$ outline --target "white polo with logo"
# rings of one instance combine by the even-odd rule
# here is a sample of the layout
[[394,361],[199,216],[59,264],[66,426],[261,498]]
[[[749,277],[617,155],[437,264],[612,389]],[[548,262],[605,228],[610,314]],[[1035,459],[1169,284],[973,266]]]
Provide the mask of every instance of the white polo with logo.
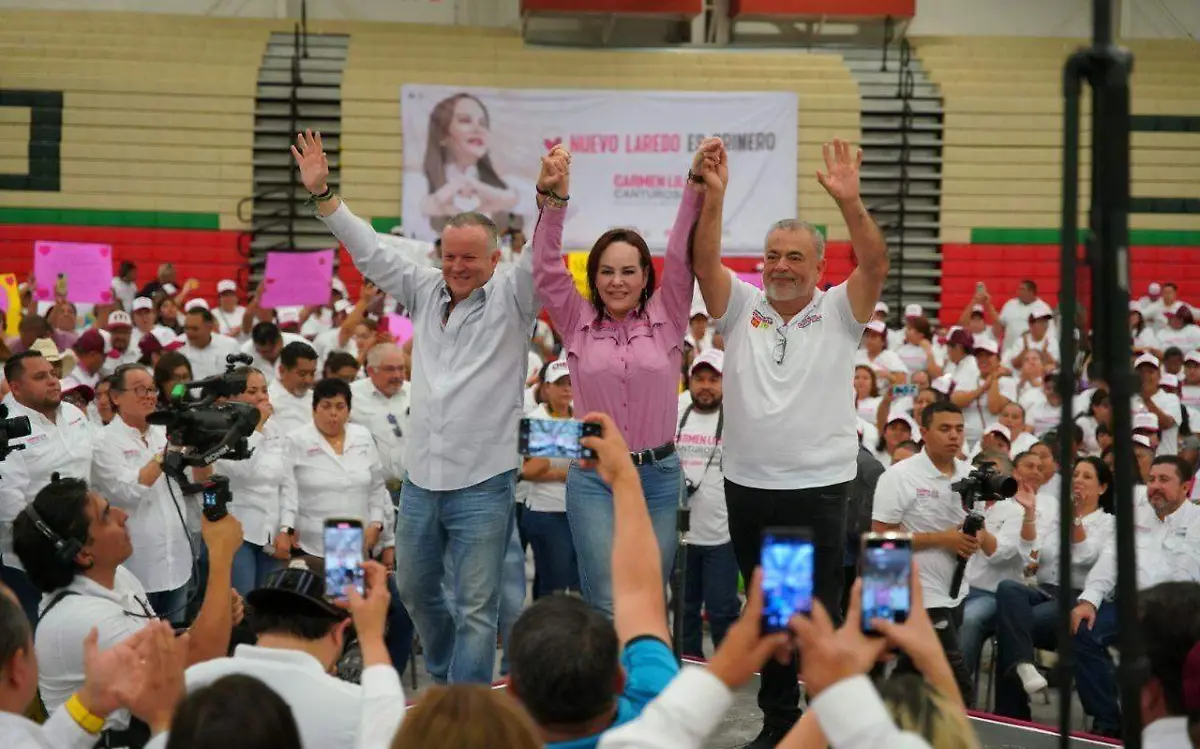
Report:
[[[966,461],[955,460],[954,476],[946,476],[932,462],[924,450],[914,456],[891,467],[880,477],[875,491],[872,516],[873,520],[890,525],[898,524],[908,533],[936,533],[960,526],[966,518],[960,495],[949,487],[966,476],[972,470]],[[926,609],[953,608],[964,600],[969,586],[964,581],[956,598],[951,599],[949,591],[958,558],[944,549],[928,548],[914,552],[913,556],[918,565]]]
[[[772,490],[816,488],[854,480],[857,470],[857,416],[854,403],[853,378],[855,355],[865,326],[855,319],[844,283],[824,292],[818,289],[809,305],[785,324],[767,300],[764,291],[733,276],[728,311],[715,325],[725,342],[724,396],[726,421],[723,438],[724,476],[740,486]],[[780,339],[786,340],[782,361],[776,362]]]

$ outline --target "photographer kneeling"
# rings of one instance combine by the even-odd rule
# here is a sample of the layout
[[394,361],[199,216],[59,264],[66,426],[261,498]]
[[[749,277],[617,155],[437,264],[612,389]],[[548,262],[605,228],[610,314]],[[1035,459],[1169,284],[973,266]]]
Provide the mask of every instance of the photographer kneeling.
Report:
[[[40,668],[39,690],[47,709],[53,712],[84,686],[85,675],[84,641],[93,627],[98,633],[98,645],[101,652],[127,639],[157,619],[140,581],[123,565],[133,550],[126,524],[127,515],[79,479],[53,479],[13,521],[14,549],[34,584],[44,593],[34,644]],[[236,519],[230,515],[218,522],[203,521],[202,533],[210,554],[210,567],[204,604],[189,633],[188,663],[195,663],[224,655],[235,623],[230,586],[231,561],[242,539],[242,528]],[[131,718],[127,711],[117,710],[105,720],[105,740],[112,746],[142,747],[149,739],[149,727]]]

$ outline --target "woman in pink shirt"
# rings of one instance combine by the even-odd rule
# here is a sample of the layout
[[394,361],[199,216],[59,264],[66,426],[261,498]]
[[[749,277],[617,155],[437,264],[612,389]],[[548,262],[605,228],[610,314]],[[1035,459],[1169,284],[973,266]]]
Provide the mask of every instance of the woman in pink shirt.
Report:
[[[646,242],[634,229],[612,229],[600,236],[589,253],[586,273],[591,301],[581,296],[562,259],[563,225],[569,197],[570,153],[559,145],[544,159],[538,187],[541,212],[533,236],[533,270],[537,292],[564,344],[575,394],[575,412],[603,411],[613,418],[633,452],[660,550],[664,580],[670,572],[676,547],[677,510],[681,497],[682,472],[674,444],[684,336],[688,330],[694,280],[689,257],[689,239],[702,207],[704,186],[697,176],[688,180],[668,242],[661,284],[656,288],[655,272]],[[612,493],[595,472],[571,464],[566,484],[567,516],[576,548],[583,598],[611,617]],[[697,174],[702,158],[717,158],[719,140],[703,143],[693,162]]]

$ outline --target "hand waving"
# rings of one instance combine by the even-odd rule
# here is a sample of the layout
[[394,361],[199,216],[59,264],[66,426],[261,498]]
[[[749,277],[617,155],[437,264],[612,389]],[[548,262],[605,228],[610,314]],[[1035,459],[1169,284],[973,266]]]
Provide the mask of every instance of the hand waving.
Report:
[[861,148],[852,154],[850,144],[835,138],[832,144],[827,143],[823,145],[823,153],[827,171],[823,173],[818,171],[816,175],[819,182],[836,201],[840,202],[859,199],[860,172],[863,156]]
[[326,156],[324,152],[320,133],[309,130],[296,135],[297,144],[291,147],[291,151],[300,170],[302,183],[309,192],[315,195],[319,195],[326,192],[329,168]]

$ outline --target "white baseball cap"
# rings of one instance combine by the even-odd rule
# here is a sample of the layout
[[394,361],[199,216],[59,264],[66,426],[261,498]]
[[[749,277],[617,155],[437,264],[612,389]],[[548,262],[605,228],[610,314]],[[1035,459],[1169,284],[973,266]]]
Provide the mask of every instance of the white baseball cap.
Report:
[[904,318],[917,317],[923,317],[923,307],[919,304],[914,303],[906,306],[904,313]]
[[1185,357],[1185,363],[1191,363],[1200,364],[1200,351],[1194,350],[1187,353]]
[[703,303],[693,305],[690,312],[689,319],[693,319],[698,316],[708,318],[707,309]]
[[341,313],[346,312],[353,308],[354,305],[346,299],[343,298],[336,301],[333,305],[333,309],[335,313]]
[[1178,388],[1179,386],[1178,376],[1167,373],[1163,373],[1160,378],[1160,388],[1166,389],[1167,388]]
[[888,305],[884,302],[880,301],[875,305],[874,312],[878,313],[889,314],[889,309]]
[[119,327],[132,327],[132,322],[129,314],[122,310],[115,310],[108,316],[107,328],[110,330]]
[[300,310],[295,308],[288,307],[276,309],[277,321],[280,326],[287,325],[298,325],[300,321]]
[[547,366],[546,371],[545,382],[549,384],[554,383],[563,378],[570,376],[569,368],[567,362],[560,359],[550,362]]
[[1053,318],[1053,311],[1048,304],[1039,299],[1034,301],[1030,306],[1028,317],[1030,321]]
[[986,430],[984,434],[996,433],[1003,437],[1011,446],[1012,440],[1011,430],[1006,426],[999,423],[995,423]]
[[161,327],[155,327],[150,333],[165,347],[172,343],[176,340],[177,336],[174,331],[168,328],[159,326]]
[[141,296],[134,299],[132,303],[132,311],[147,310],[154,310],[154,304],[152,298]]
[[715,370],[718,374],[723,374],[724,351],[714,348],[710,348],[698,355],[694,360],[689,370],[689,374],[694,373],[699,366],[708,366]]
[[1150,365],[1157,369],[1160,368],[1160,360],[1152,354],[1148,353],[1144,353],[1135,360],[1134,365],[1135,369],[1143,365]]
[[231,293],[237,293],[237,285],[236,281],[229,279],[225,279],[217,282],[216,287],[218,294]]
[[184,306],[185,312],[198,308],[202,308],[206,310],[210,309],[208,302],[202,298],[194,298],[186,302]]
[[913,434],[919,434],[919,428],[914,418],[907,412],[894,410],[889,413],[887,421],[885,423],[885,428],[892,423],[899,421],[907,424]]
[[944,375],[937,378],[931,383],[930,388],[944,395],[949,395],[953,389],[954,385],[952,377],[948,375]]
[[173,296],[177,293],[178,289],[173,284],[167,283],[168,284],[163,284],[161,288],[163,292],[169,296]]
[[343,281],[338,276],[333,276],[331,283],[332,290],[339,292],[344,297],[348,297],[348,291]]
[[1134,431],[1143,430],[1160,431],[1160,428],[1158,416],[1151,412],[1147,411],[1140,411],[1133,414],[1132,421]]
[[977,353],[983,351],[995,355],[999,355],[999,349],[997,344],[994,340],[986,338],[981,338],[974,341],[974,352]]
[[887,331],[886,325],[883,321],[873,320],[866,324],[865,329],[872,332],[882,335],[886,335]]
[[1157,296],[1161,294],[1162,290],[1162,286],[1157,282],[1151,282],[1148,287],[1148,294],[1151,296]]
[[984,306],[980,304],[974,304],[971,309],[971,314],[973,315],[978,314],[983,316],[985,312]]
[[1152,443],[1148,436],[1139,434],[1135,434],[1131,440],[1135,443],[1141,445],[1147,448],[1152,448]]

